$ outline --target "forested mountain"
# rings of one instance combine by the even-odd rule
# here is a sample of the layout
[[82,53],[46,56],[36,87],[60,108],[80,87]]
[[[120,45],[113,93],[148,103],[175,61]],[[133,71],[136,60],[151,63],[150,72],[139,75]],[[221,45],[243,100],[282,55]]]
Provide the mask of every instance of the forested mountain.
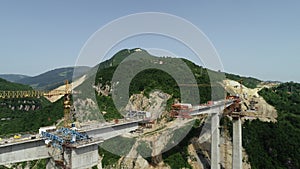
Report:
[[[126,63],[122,63],[126,71],[118,72],[119,73],[118,77],[128,77],[133,65],[159,65],[168,67],[182,78],[185,78],[185,68],[189,68],[195,77],[195,83],[201,84],[198,88],[199,95],[201,96],[200,102],[204,103],[211,99],[212,95],[212,88],[211,84],[214,84],[213,89],[221,92],[215,92],[214,99],[224,99],[224,94],[223,87],[219,84],[225,76],[220,73],[212,71],[197,65],[190,61],[185,59],[166,57],[158,57],[150,55],[147,51],[141,49],[139,50],[135,49],[127,50],[129,49],[124,49],[115,54],[111,59],[105,61],[93,68],[94,69],[98,69],[94,79],[88,79],[80,86],[75,90],[82,90],[88,86],[101,86],[101,90],[105,90],[106,86],[112,86],[111,81],[116,70],[121,62],[130,55],[134,55],[140,59],[125,60]],[[137,94],[143,92],[144,95],[148,97],[150,92],[154,90],[159,90],[165,93],[172,95],[168,103],[173,103],[174,99],[181,99],[179,86],[170,74],[156,68],[144,70],[135,75],[130,84],[129,91],[130,96],[133,94]],[[107,112],[104,117],[107,119],[112,119],[121,117],[112,101],[112,95],[104,95],[98,94],[96,97],[101,111]],[[93,91],[84,91],[80,92],[88,96],[88,93]],[[123,106],[127,105],[127,100],[124,100]],[[186,100],[182,102],[193,102],[190,100]],[[198,93],[190,93],[190,99],[192,95]],[[198,102],[193,104],[199,104],[199,100]],[[122,87],[122,84],[118,85]]]
[[[267,88],[262,89],[259,93],[266,101],[277,109],[278,113],[278,118],[276,123],[268,122],[262,122],[258,120],[246,121],[243,125],[243,147],[246,149],[252,168],[256,169],[265,168],[287,168],[289,169],[300,168],[300,150],[299,146],[300,140],[300,84],[291,82],[289,83],[283,83],[276,87],[267,89]],[[62,99],[52,104],[43,98],[28,98],[20,99],[0,99],[0,135],[9,135],[15,133],[33,131],[37,131],[40,126],[52,125],[63,117],[63,108]],[[177,58],[152,56],[146,50],[128,49],[124,49],[115,54],[112,58],[99,64],[91,69],[96,70],[95,76],[89,76],[76,90],[81,90],[86,87],[92,88],[91,92],[95,92],[97,103],[101,112],[106,112],[104,119],[109,120],[122,117],[114,105],[111,93],[112,81],[113,76],[119,65],[131,54],[136,54],[143,59],[139,60],[147,65],[160,64],[167,67],[169,63],[176,63]],[[132,80],[129,87],[129,95],[142,93],[149,98],[149,93],[154,90],[159,90],[172,96],[168,101],[168,107],[176,100],[181,100],[179,86],[170,74],[161,70],[153,68],[141,71]],[[182,59],[195,76],[201,98],[200,103],[204,103],[212,99],[212,89],[221,91],[214,97],[220,99],[224,98],[224,92],[221,92],[223,88],[218,84],[223,78],[221,73],[210,70],[197,65],[185,59]],[[187,161],[188,158],[187,147],[191,138],[195,136],[195,133],[199,133],[199,127],[193,127],[185,139],[172,149],[163,154],[163,161],[174,168],[191,168]],[[54,70],[27,81],[26,83],[37,88],[50,89],[72,76],[73,68],[62,68],[64,69]],[[237,75],[225,73],[226,78],[238,81],[242,80],[244,85],[250,88],[254,88],[263,81],[250,77],[244,77]],[[0,79],[0,90],[33,90],[30,86],[13,83]],[[104,158],[103,164],[110,164],[117,161],[120,157],[100,149],[100,154],[111,159]],[[175,69],[178,73],[184,75],[184,70],[179,63]],[[21,109],[27,105],[31,108],[26,111]],[[97,91],[91,86],[98,87],[103,93]],[[125,77],[129,73],[125,71],[120,74]],[[88,72],[89,68],[83,68],[83,72]],[[82,92],[88,97],[90,93]],[[132,69],[129,64],[126,70]]]
[[0,78],[0,91],[11,91],[26,90],[33,90],[31,86],[30,88],[30,86],[16,83],[10,82],[4,79]]
[[51,90],[55,88],[64,84],[65,80],[68,80],[70,83],[73,79],[73,73],[75,70],[73,69],[76,69],[76,76],[75,78],[79,77],[83,75],[90,70],[90,67],[83,66],[79,66],[77,67],[72,67],[60,68],[49,71],[33,77],[22,78],[22,79],[15,81],[18,83],[29,85],[33,87],[34,89],[43,90]]
[[18,74],[0,74],[0,78],[4,79],[11,82],[15,82],[25,78],[31,77],[29,76]]
[[242,82],[242,84],[249,88],[256,88],[258,84],[262,82],[261,80],[251,77],[244,77],[237,75],[226,73],[224,74],[226,74],[226,78],[240,82]]
[[259,94],[263,96],[267,102],[275,107],[278,112],[277,123],[267,122],[262,122],[258,120],[248,121],[243,125],[243,145],[247,151],[252,168],[256,169],[265,168],[270,168],[279,169],[284,168],[293,169],[300,168],[300,84],[291,82],[287,83],[283,83],[276,87],[268,89],[266,88],[261,90]]

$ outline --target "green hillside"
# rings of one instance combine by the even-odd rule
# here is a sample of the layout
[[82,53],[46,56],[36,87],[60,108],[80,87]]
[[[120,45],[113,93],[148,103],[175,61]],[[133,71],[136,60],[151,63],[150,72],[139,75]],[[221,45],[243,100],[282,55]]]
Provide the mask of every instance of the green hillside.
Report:
[[242,81],[242,84],[247,87],[250,88],[256,88],[258,84],[262,82],[261,80],[251,77],[245,77],[237,75],[226,73],[225,76],[226,74],[226,78],[237,81]]
[[0,91],[10,90],[11,91],[26,90],[32,90],[32,88],[30,86],[26,85],[24,85],[16,83],[10,82],[1,78],[0,79]]
[[[40,126],[44,126],[51,125],[63,116],[63,106],[62,99],[53,104],[49,102],[49,101],[42,97],[43,98],[20,98],[0,99],[0,121],[1,119],[0,128],[0,136],[8,136],[15,133],[26,132],[37,132]],[[16,91],[33,90],[30,86],[9,82],[3,79],[0,79],[0,91]]]
[[[247,121],[243,127],[243,145],[249,155],[249,160],[253,168],[299,168],[299,159],[300,125],[299,109],[300,97],[300,89],[299,84],[291,83],[285,83],[273,89],[263,89],[260,93],[270,104],[275,106],[279,114],[278,123],[267,123],[256,120],[251,122]],[[146,96],[151,91],[155,89],[159,89],[174,96],[171,100],[178,97],[180,99],[178,87],[174,80],[166,73],[156,69],[148,69],[137,74],[132,81],[129,89],[130,94],[139,93],[143,91]],[[213,78],[218,79],[218,72],[214,72],[201,67],[187,60],[184,60],[195,76],[198,84],[209,84],[211,80],[207,73],[214,74]],[[178,150],[175,148],[169,151],[167,156],[165,153],[164,160],[173,165],[175,159],[178,164],[174,164],[176,166],[187,167],[184,159],[186,159],[186,148]],[[226,78],[238,81],[242,80],[245,87],[254,88],[262,81],[255,78],[236,75],[226,73]],[[95,83],[110,83],[111,78],[117,66],[113,66],[108,68],[98,70]],[[199,87],[202,101],[204,102],[211,99],[211,87]],[[144,50],[142,56],[148,58],[157,59],[157,57],[151,56],[147,53]],[[165,63],[173,58],[158,58]],[[182,142],[180,147],[186,147],[188,143]],[[224,95],[219,92],[221,94],[217,97],[221,99]],[[105,97],[106,96],[98,96],[98,99]],[[101,101],[97,102],[101,105]],[[109,96],[105,98],[112,98]]]
[[0,126],[0,136],[8,136],[15,133],[25,133],[32,132],[37,133],[39,128],[43,126],[47,126],[55,124],[57,120],[63,117],[63,106],[62,99],[52,104],[43,98],[39,99],[33,98],[28,98],[24,99],[20,99],[0,100],[0,102],[8,104],[12,106],[15,106],[25,101],[30,102],[25,105],[34,105],[39,109],[26,111],[22,110],[12,110],[6,106],[4,107],[1,103],[0,111],[0,117],[1,121]]
[[[158,57],[150,55],[147,51],[143,50],[140,51],[124,49],[117,53],[110,59],[101,63],[101,64],[92,69],[98,69],[94,79],[90,78],[88,79],[80,86],[75,90],[81,90],[84,98],[89,96],[93,90],[89,90],[90,86],[99,84],[112,86],[111,85],[112,78],[116,70],[122,61],[131,55],[135,55],[131,58],[123,63],[125,71],[118,72],[118,77],[128,77],[133,65],[141,65],[141,64],[149,66],[157,65],[159,62],[163,63],[161,66],[169,67],[169,70],[176,71],[180,76],[182,84],[183,83],[187,82],[183,79],[187,77],[186,72],[185,65],[191,70],[197,84],[204,84],[198,87],[199,93],[189,92],[191,93],[186,93],[188,99],[193,99],[192,95],[200,95],[200,102],[204,103],[211,99],[212,94],[215,99],[224,99],[224,92],[222,87],[218,84],[225,76],[220,73],[209,70],[195,64],[185,59],[166,57]],[[171,75],[161,70],[153,68],[144,70],[138,73],[131,81],[129,89],[129,95],[135,94],[143,92],[145,96],[149,96],[149,93],[154,90],[160,90],[173,96],[167,103],[172,103],[174,99],[178,99],[184,102],[196,104],[199,104],[199,100],[182,100],[178,85]],[[100,111],[104,111],[107,112],[104,117],[107,120],[121,117],[112,101],[112,96],[97,95],[96,97]],[[121,102],[123,107],[127,104],[128,101],[125,97]],[[116,89],[117,90],[124,91],[123,84],[119,84],[120,88]],[[198,88],[196,87],[187,86],[182,88],[186,88],[190,90],[190,88]],[[212,88],[210,84],[216,84],[212,87],[216,92],[212,93]],[[135,60],[134,57],[140,58]]]
[[282,169],[284,168],[289,169],[293,169],[300,168],[300,84],[291,82],[281,84],[277,87],[269,89],[263,89],[259,94],[263,96],[269,104],[273,105],[278,111],[278,123],[268,123],[257,120],[251,121],[247,121],[243,126],[243,144],[249,156],[249,160],[253,169],[267,168]]

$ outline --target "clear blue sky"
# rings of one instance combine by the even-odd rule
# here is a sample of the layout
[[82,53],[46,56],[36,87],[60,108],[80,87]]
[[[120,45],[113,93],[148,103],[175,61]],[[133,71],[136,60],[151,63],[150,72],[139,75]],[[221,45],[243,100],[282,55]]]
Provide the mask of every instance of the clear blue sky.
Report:
[[[225,71],[242,75],[251,76],[266,80],[295,81],[300,82],[300,1],[280,1],[274,0],[262,1],[258,0],[254,1],[176,1],[172,0],[160,1],[131,1],[62,1],[57,0],[49,1],[9,1],[2,0],[0,4],[0,74],[9,73],[18,73],[28,75],[36,75],[55,68],[74,65],[80,50],[89,37],[97,30],[109,22],[123,16],[139,12],[161,12],[173,14],[186,19],[191,22],[204,32],[216,47],[224,66]],[[136,47],[143,47],[142,42],[137,42]]]

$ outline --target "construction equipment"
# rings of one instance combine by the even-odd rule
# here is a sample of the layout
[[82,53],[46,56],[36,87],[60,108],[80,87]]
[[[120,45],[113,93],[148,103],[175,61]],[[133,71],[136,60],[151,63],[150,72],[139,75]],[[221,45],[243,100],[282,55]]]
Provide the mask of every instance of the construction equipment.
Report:
[[15,136],[14,134],[14,139],[20,139],[21,138],[21,134],[16,134]]
[[[242,125],[241,119],[244,117],[253,117],[258,118],[259,116],[257,115],[255,105],[257,102],[252,99],[250,102],[249,109],[245,101],[246,98],[243,95],[243,91],[242,80],[240,80],[240,87],[239,96],[236,96],[234,101],[232,105],[225,109],[223,113],[223,116],[228,116],[232,118],[233,126],[233,133],[232,160],[232,167],[233,169],[242,168],[242,129],[241,125]],[[228,167],[227,150],[227,139],[225,139],[225,145],[224,149],[225,153],[224,160],[225,169],[230,168]],[[224,133],[228,136],[227,122],[225,119],[225,125],[224,125],[226,133]],[[243,111],[242,108],[242,104],[245,104],[247,108],[247,110]]]
[[84,133],[81,133],[71,129],[67,128],[62,128],[53,133],[46,132],[42,131],[42,135],[45,140],[46,143],[48,144],[52,144],[53,147],[56,147],[60,149],[61,151],[63,148],[63,146],[67,146],[72,147],[76,141],[79,141],[86,140],[90,139],[88,135]]
[[222,83],[220,82],[221,83],[217,83],[203,84],[178,84],[179,88],[180,86],[185,87],[222,87]]
[[0,98],[4,99],[19,98],[27,98],[31,97],[36,98],[43,97],[47,97],[49,98],[53,96],[64,96],[64,103],[63,101],[64,107],[64,127],[70,127],[71,119],[71,100],[70,98],[71,90],[69,86],[68,80],[66,80],[65,83],[65,90],[61,90],[43,91],[32,90],[28,91],[0,91]]
[[173,104],[171,108],[170,117],[172,118],[176,118],[174,117],[179,118],[188,119],[192,118],[189,113],[191,108],[192,108],[192,105],[191,104],[187,104],[177,103],[178,104]]
[[[65,90],[41,91],[0,91],[0,98],[6,99],[17,98],[26,98],[30,97],[37,98],[42,97],[63,96],[64,117],[63,121],[64,127],[57,130],[56,126],[41,127],[38,132],[45,142],[45,143],[49,148],[49,154],[52,158],[55,163],[55,165],[64,168],[71,168],[72,164],[71,155],[72,157],[72,151],[77,148],[88,142],[90,143],[92,140],[86,133],[77,131],[77,129],[74,124],[71,125],[72,120],[72,116],[71,112],[72,110],[71,93],[71,89],[67,80],[65,82]],[[16,140],[22,136],[15,135]],[[100,141],[98,140],[93,140],[93,143]],[[51,154],[51,149],[53,151]]]

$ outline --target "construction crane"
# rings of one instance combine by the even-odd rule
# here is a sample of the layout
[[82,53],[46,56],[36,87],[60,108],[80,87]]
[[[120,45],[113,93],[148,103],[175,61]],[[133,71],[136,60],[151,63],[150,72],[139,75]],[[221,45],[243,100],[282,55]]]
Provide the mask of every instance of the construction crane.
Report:
[[178,86],[189,87],[198,87],[196,86],[201,87],[221,87],[222,85],[222,83],[213,83],[209,84],[178,84]]
[[70,100],[71,88],[69,87],[69,83],[67,79],[65,82],[65,90],[61,90],[43,91],[34,90],[24,91],[0,91],[0,98],[4,99],[19,98],[27,98],[31,97],[34,98],[47,97],[49,98],[53,96],[64,96],[64,100],[63,104],[64,108],[64,127],[70,127],[71,119],[71,98]]

